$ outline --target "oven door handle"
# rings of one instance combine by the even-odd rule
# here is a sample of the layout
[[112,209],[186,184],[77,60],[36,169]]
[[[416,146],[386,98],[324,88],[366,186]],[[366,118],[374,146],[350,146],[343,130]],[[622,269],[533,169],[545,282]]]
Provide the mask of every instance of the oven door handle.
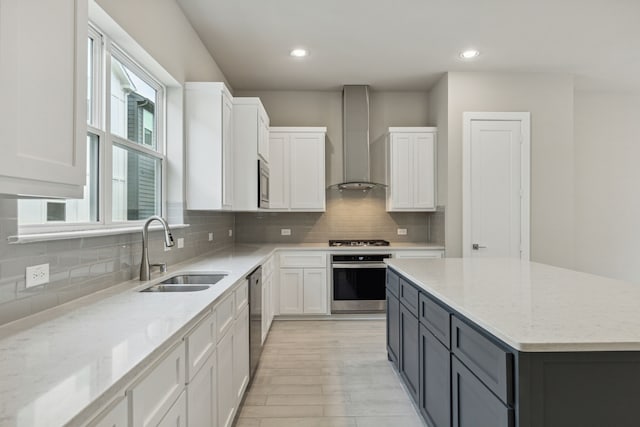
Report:
[[339,263],[332,264],[332,268],[337,269],[335,268],[348,269],[383,269],[388,266],[384,263],[359,264]]

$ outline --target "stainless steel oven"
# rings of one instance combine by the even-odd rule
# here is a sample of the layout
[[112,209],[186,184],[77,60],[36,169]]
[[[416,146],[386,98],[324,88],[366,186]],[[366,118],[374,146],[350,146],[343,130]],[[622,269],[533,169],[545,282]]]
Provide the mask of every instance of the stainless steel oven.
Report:
[[386,294],[385,289],[386,265],[383,260],[392,256],[389,254],[333,254],[332,259],[332,290],[331,313],[365,313],[386,312]]
[[258,160],[258,208],[269,208],[269,169],[268,164],[263,161]]

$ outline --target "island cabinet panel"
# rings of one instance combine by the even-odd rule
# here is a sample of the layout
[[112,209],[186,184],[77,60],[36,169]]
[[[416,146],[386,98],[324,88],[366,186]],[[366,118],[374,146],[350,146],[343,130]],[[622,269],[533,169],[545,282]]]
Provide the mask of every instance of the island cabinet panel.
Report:
[[453,355],[451,366],[451,370],[453,427],[514,427],[514,411],[492,393],[488,391],[484,384],[461,362]]
[[387,344],[388,358],[394,365],[397,370],[398,366],[400,347],[400,304],[398,299],[387,289],[386,295],[387,301]]
[[514,398],[513,375],[513,354],[499,345],[471,326],[454,315],[452,321],[452,351],[482,382],[506,404],[513,404]]
[[399,298],[399,289],[400,285],[399,282],[400,278],[399,277],[396,273],[391,270],[387,270],[386,282],[386,286],[388,290],[391,294],[397,298],[398,296]]
[[419,300],[419,320],[448,350],[450,347],[450,333],[451,327],[450,322],[451,314],[443,307],[427,296],[423,293],[420,293]]
[[416,317],[418,316],[419,294],[418,289],[414,287],[411,283],[404,279],[400,277],[400,300],[411,313]]
[[419,367],[419,322],[416,316],[402,304],[400,304],[400,357],[399,370],[410,394],[414,401],[418,403],[420,374]]
[[451,427],[451,393],[450,380],[451,356],[448,348],[443,345],[422,323],[420,327],[420,355],[419,408],[422,415],[432,427]]

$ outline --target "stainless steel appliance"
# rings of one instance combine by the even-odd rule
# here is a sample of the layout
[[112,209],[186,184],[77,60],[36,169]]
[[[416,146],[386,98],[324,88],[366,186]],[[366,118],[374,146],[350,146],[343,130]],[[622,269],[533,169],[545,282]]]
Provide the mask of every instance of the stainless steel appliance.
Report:
[[269,208],[269,169],[268,165],[264,161],[258,160],[258,208]]
[[[331,313],[369,313],[386,312],[386,297],[385,288],[386,266],[383,260],[392,256],[387,253],[364,253],[354,254],[332,254],[332,290]],[[361,247],[366,246],[388,246],[389,242],[381,241],[332,241],[329,245],[336,246]]]
[[252,378],[257,368],[262,350],[262,268],[258,267],[247,277],[249,288],[249,341],[250,377]]

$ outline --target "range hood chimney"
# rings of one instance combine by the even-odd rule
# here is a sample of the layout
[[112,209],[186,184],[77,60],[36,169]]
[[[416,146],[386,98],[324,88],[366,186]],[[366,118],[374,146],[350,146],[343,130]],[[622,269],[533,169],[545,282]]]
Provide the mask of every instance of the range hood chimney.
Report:
[[330,187],[342,190],[361,190],[366,191],[378,186],[385,186],[371,182],[370,170],[369,111],[369,87],[365,85],[345,85],[343,91],[343,182]]

